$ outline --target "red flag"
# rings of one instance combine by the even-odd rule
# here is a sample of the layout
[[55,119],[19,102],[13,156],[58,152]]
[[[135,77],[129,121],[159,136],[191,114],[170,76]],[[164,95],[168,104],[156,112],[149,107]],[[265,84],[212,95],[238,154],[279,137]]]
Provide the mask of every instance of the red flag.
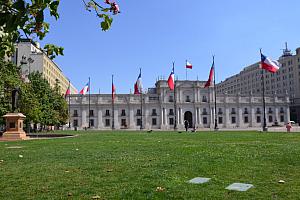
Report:
[[68,87],[65,93],[65,99],[69,94],[70,96],[70,87]]
[[114,102],[116,91],[116,89],[113,82],[112,85],[112,99]]
[[174,85],[175,87],[174,80],[174,65],[173,68],[171,72],[167,82],[168,82],[168,87],[169,85],[170,90],[174,90]]
[[211,86],[212,84],[214,73],[214,61],[210,70],[209,77],[204,87],[205,88]]

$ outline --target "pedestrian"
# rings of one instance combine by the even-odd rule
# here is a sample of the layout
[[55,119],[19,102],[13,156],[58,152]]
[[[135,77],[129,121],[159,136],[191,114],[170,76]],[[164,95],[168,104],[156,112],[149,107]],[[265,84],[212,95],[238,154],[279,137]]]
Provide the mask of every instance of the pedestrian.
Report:
[[189,123],[186,119],[184,122],[184,127],[185,125],[186,133],[188,131]]

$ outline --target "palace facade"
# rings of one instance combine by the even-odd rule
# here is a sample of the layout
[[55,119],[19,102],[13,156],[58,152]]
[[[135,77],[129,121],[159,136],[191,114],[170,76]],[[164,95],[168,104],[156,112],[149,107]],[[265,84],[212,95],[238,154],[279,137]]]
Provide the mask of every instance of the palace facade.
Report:
[[[128,129],[137,130],[141,128],[148,130],[153,129],[170,130],[174,129],[174,124],[177,123],[177,129],[184,129],[184,120],[188,121],[190,127],[203,128],[213,128],[215,116],[217,114],[218,128],[232,128],[239,127],[243,128],[250,127],[261,127],[263,122],[263,110],[262,97],[250,94],[249,96],[239,95],[217,94],[217,113],[215,113],[214,106],[214,95],[213,88],[204,88],[205,81],[176,81],[176,104],[174,97],[174,91],[170,91],[166,80],[160,80],[156,82],[156,87],[148,89],[148,92],[142,95],[126,94],[117,94],[114,101],[114,106],[112,106],[112,98],[111,94],[70,95],[70,120],[71,128],[77,127],[79,129],[87,128],[104,130],[107,129]],[[288,95],[281,97],[274,95],[265,97],[266,107],[266,120],[268,126],[277,125],[283,125],[290,121],[289,99]]]

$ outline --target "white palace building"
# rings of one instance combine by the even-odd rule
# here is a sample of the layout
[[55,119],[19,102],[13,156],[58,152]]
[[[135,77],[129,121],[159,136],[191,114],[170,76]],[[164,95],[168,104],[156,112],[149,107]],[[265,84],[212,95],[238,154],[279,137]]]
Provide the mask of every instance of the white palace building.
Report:
[[[148,89],[148,92],[142,95],[126,94],[116,94],[114,102],[114,106],[112,106],[112,94],[70,95],[70,123],[71,128],[85,129],[86,128],[105,130],[112,129],[126,129],[137,130],[141,128],[147,130],[155,129],[168,130],[172,130],[176,120],[178,129],[184,129],[184,120],[188,121],[190,127],[201,128],[214,128],[215,114],[217,115],[218,128],[233,128],[262,127],[263,119],[263,97],[251,94],[247,95],[241,95],[217,94],[217,113],[215,113],[214,104],[215,106],[213,88],[204,88],[205,81],[186,81],[180,80],[176,81],[176,100],[174,103],[174,91],[170,91],[166,80],[160,80],[155,83],[156,87]],[[265,96],[266,110],[265,109],[267,126],[284,125],[290,120],[289,99],[288,95],[282,96],[273,95]]]

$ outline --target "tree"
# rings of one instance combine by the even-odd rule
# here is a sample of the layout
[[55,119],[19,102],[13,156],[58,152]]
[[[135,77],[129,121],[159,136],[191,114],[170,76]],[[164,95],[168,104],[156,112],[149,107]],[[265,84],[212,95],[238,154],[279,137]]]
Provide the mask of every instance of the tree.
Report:
[[0,59],[0,109],[0,123],[4,124],[2,117],[2,116],[8,112],[11,112],[11,93],[14,88],[21,85],[21,80],[19,74],[19,68],[9,62],[5,62],[5,61]]
[[[11,56],[14,51],[14,44],[20,39],[22,35],[28,38],[37,38],[42,41],[49,31],[50,24],[45,21],[44,17],[46,11],[49,11],[51,16],[57,20],[59,17],[58,9],[60,0],[2,0],[0,3],[0,58],[3,59],[5,55]],[[110,0],[105,0],[102,6],[94,0],[85,1],[83,0],[84,5],[89,12],[94,11],[98,17],[102,20],[101,23],[102,30],[105,31],[109,29],[113,20],[111,13],[114,15],[119,13],[119,6],[114,2],[110,2]],[[50,44],[43,47],[48,56],[53,59],[56,55],[63,55],[63,48]]]

